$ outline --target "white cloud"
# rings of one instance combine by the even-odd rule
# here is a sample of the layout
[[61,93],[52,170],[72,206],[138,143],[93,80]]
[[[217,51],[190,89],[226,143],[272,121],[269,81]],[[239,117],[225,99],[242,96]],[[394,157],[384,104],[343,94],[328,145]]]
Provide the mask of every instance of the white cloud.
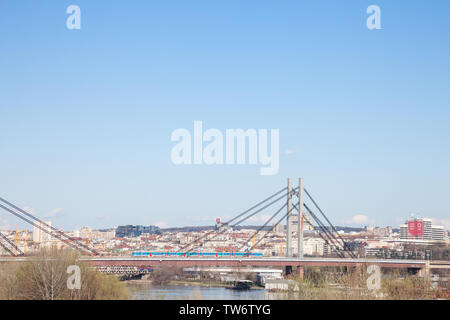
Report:
[[[251,224],[249,223],[259,224],[263,224],[267,222],[271,217],[271,215],[263,215],[259,216],[254,216],[250,218],[241,224],[242,225]],[[274,221],[276,221],[275,218]]]
[[297,153],[300,151],[297,149],[288,149],[284,150],[282,154],[285,155],[292,155]]
[[0,230],[10,230],[11,228],[10,224],[8,224],[8,221],[6,219],[0,218]]
[[351,224],[359,225],[366,224],[369,222],[369,218],[367,216],[360,214],[353,216],[351,220],[347,220],[346,223]]
[[435,226],[439,226],[437,225],[444,226],[445,230],[450,230],[450,220],[448,219],[443,219],[431,218],[434,227]]
[[395,218],[395,222],[398,224],[403,224],[405,222],[405,218]]
[[168,227],[167,223],[166,223],[162,221],[158,222],[157,221],[154,225],[160,228],[166,228]]
[[61,212],[62,210],[62,208],[56,208],[52,210],[49,214],[51,216],[53,216]]
[[53,218],[61,213],[64,210],[61,208],[56,208],[52,210],[49,213],[44,216],[44,218]]

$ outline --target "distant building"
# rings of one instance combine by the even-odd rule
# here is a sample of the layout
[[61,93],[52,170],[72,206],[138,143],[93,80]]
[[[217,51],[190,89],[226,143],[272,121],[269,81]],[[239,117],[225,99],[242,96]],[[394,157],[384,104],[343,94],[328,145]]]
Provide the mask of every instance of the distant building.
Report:
[[445,241],[445,231],[443,226],[433,226],[431,219],[425,218],[418,218],[412,217],[404,224],[400,225],[400,239],[417,240],[441,241]]
[[93,237],[92,236],[92,229],[88,227],[84,227],[82,228],[74,231],[74,236],[77,237],[84,239]]
[[[313,231],[314,229],[313,223],[312,219],[310,215],[306,213],[304,213],[303,218],[303,231]],[[297,214],[291,214],[290,221],[291,222],[290,226],[290,230],[294,232],[297,232],[298,228],[299,215]],[[282,233],[286,232],[286,225],[282,224],[279,223],[273,227],[272,231],[276,233]]]
[[279,233],[280,234],[285,232],[285,226],[282,224],[276,224],[273,228],[273,230],[271,230],[275,233]]
[[293,280],[271,280],[267,279],[265,283],[265,289],[269,291],[286,291],[290,290],[295,291],[299,291],[299,288],[297,283]]
[[383,228],[377,227],[376,226],[373,230],[373,234],[377,236],[384,237],[389,237],[392,233],[393,232],[392,228],[388,226],[388,227]]
[[305,238],[303,244],[303,254],[308,255],[315,255],[322,256],[324,255],[325,247],[325,241],[321,238]]
[[446,236],[445,235],[446,233],[443,226],[434,226],[436,227],[432,227],[432,238],[433,240],[444,241]]
[[[44,224],[44,222],[39,221],[34,224],[33,235],[33,242],[36,243],[41,243],[48,242],[52,240],[52,237],[47,233],[42,230],[43,229],[48,231],[52,230]],[[51,227],[51,222],[45,222],[46,224]]]
[[423,223],[423,239],[426,240],[439,240],[433,238],[432,231],[433,227],[432,226],[432,220],[430,219],[422,219]]
[[[310,231],[314,230],[313,223],[313,222],[309,214],[305,213],[304,212],[303,219],[303,230],[306,231]],[[292,214],[291,217],[290,222],[291,220],[291,230],[295,231],[298,230],[298,226],[299,216],[298,214]]]
[[221,222],[221,219],[219,218],[216,219],[215,230],[224,232],[228,231],[232,231],[231,225],[230,227],[228,223]]
[[115,236],[119,238],[128,237],[137,237],[143,234],[161,234],[161,231],[159,227],[155,226],[147,226],[137,225],[135,226],[131,225],[128,225],[124,226],[118,226],[115,232]]
[[408,226],[407,224],[403,224],[401,225],[400,226],[400,238],[403,239],[408,239]]

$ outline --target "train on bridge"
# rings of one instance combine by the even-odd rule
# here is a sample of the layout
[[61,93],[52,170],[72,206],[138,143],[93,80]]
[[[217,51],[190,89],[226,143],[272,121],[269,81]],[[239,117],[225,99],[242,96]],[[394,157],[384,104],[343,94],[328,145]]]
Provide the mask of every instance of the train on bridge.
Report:
[[235,257],[246,258],[259,257],[263,257],[262,253],[237,252],[146,252],[138,251],[132,253],[132,257],[172,257],[170,256],[177,257],[217,257],[215,258],[224,257]]

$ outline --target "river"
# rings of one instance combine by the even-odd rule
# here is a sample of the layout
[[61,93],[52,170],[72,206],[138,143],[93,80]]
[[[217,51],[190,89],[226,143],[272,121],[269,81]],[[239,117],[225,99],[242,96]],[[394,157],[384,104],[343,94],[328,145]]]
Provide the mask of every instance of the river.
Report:
[[228,289],[221,287],[214,287],[174,285],[156,285],[146,282],[142,283],[134,282],[130,282],[126,284],[130,291],[133,300],[272,300],[277,299],[277,293],[272,293],[262,289],[253,289],[246,291],[241,291]]

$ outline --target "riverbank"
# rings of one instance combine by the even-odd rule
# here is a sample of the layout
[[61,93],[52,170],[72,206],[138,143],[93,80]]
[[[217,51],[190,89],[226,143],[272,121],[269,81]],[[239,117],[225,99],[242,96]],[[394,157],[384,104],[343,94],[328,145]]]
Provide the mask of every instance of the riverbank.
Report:
[[229,285],[229,284],[217,281],[209,281],[189,280],[174,280],[169,282],[168,281],[168,285],[177,286],[188,286],[209,287],[220,287],[218,288],[230,286]]

